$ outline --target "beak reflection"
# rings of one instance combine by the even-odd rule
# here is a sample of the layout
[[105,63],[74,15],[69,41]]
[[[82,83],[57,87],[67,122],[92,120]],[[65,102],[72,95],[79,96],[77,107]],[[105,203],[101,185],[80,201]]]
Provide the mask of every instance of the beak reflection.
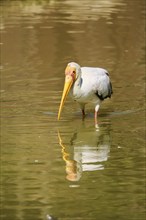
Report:
[[59,145],[61,146],[62,150],[62,155],[64,162],[65,160],[66,166],[66,174],[67,174],[66,178],[71,181],[77,181],[79,180],[81,176],[79,171],[78,169],[78,165],[79,165],[76,160],[70,159],[70,155],[67,151],[66,148],[68,147],[64,145],[61,138],[59,131],[58,133]]

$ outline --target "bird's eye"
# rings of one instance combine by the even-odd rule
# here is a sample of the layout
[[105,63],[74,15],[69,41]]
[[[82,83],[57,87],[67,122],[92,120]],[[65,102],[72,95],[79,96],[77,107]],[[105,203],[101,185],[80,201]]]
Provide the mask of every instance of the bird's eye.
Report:
[[75,74],[75,71],[73,71],[73,74]]

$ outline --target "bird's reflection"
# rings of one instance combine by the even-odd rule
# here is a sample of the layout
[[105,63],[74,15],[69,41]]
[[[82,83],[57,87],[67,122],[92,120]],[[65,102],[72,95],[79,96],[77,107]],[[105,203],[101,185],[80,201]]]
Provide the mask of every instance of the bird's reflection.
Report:
[[73,132],[75,133],[71,136],[69,144],[64,144],[63,140],[59,131],[58,132],[59,145],[61,146],[62,150],[62,157],[65,162],[66,166],[66,178],[71,181],[79,181],[84,171],[92,171],[103,170],[104,168],[104,162],[108,160],[110,149],[110,136],[109,131],[106,130],[108,129],[100,129],[99,132],[89,131],[83,130],[79,132]]

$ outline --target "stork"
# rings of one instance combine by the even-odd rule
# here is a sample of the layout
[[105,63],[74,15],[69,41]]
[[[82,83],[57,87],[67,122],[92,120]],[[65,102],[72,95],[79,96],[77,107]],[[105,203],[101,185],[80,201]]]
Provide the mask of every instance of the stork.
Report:
[[78,102],[82,111],[82,115],[84,119],[85,115],[85,105],[88,103],[92,103],[95,107],[95,115],[94,113],[95,127],[97,124],[97,116],[99,108],[103,100],[107,98],[110,98],[113,92],[112,89],[112,85],[110,80],[108,71],[102,68],[90,67],[80,67],[80,65],[74,62],[69,62],[71,63],[68,63],[66,68],[65,71],[65,80],[63,92],[58,113],[58,121],[60,118],[61,112],[65,101],[68,94],[70,92],[74,100]]

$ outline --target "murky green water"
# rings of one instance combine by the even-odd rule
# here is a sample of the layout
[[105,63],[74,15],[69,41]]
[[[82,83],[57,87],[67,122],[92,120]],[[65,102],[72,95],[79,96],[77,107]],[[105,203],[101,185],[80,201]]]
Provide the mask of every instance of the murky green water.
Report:
[[[144,85],[145,69],[145,52],[144,23],[145,17],[144,0],[117,0],[53,1],[40,0],[16,1],[1,1],[1,70],[1,220],[48,220],[52,216],[60,220],[145,220],[145,214],[145,116],[144,107],[145,89]],[[94,126],[94,114],[92,108],[87,106],[87,118],[82,121],[78,105],[68,98],[59,122],[57,120],[57,114],[63,86],[65,65],[71,61],[76,61],[82,66],[96,66],[106,68],[110,73],[114,91],[113,98],[104,102],[100,110],[98,131]]]

